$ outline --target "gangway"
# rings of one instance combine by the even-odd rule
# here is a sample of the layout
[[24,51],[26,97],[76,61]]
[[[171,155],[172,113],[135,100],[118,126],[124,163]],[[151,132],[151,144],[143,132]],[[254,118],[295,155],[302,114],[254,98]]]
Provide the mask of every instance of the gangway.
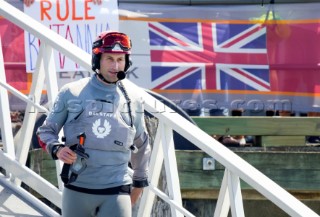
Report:
[[6,180],[8,178],[1,174],[0,175],[0,216],[7,217],[27,216],[31,217],[50,216],[60,216],[52,210],[45,204],[41,201],[36,198],[31,194],[21,187],[19,187]]
[[[6,83],[3,56],[0,49],[0,125],[2,134],[3,150],[0,150],[0,167],[6,171],[0,182],[0,187],[14,196],[19,200],[27,203],[30,211],[27,216],[59,216],[59,214],[19,186],[23,182],[56,206],[61,208],[61,192],[63,185],[59,181],[58,188],[25,166],[33,130],[38,112],[49,112],[46,108],[39,104],[40,95],[45,81],[50,108],[58,90],[53,54],[53,50],[57,50],[81,66],[86,70],[91,71],[91,56],[87,53],[66,40],[40,23],[4,1],[0,0],[0,15],[38,38],[41,43],[35,71],[32,77],[32,83],[29,95],[25,95]],[[240,180],[246,182],[289,215],[295,217],[318,217],[316,213],[263,174],[234,153],[197,127],[168,107],[166,107],[160,102],[140,88],[136,87],[138,92],[145,99],[145,109],[156,117],[159,123],[154,141],[150,164],[150,175],[149,179],[150,185],[144,192],[141,199],[137,216],[150,217],[155,196],[157,196],[170,205],[172,217],[195,216],[183,207],[180,189],[173,137],[173,130],[179,133],[221,164],[226,167],[214,215],[216,217],[227,217],[230,210],[233,217],[244,217],[244,211],[241,191]],[[14,143],[11,126],[8,91],[26,102],[25,116],[21,129],[20,139]],[[167,195],[157,187],[163,163],[166,173]],[[57,160],[57,174],[60,174],[61,166]],[[136,85],[125,79],[124,84],[130,86]],[[154,107],[155,103],[161,106]],[[31,212],[38,212],[33,215]]]

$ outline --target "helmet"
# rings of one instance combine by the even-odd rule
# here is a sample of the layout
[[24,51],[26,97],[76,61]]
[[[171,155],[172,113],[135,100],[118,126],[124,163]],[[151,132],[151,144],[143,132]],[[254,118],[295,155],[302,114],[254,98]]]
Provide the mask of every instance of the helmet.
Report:
[[96,71],[96,69],[100,69],[100,62],[101,54],[104,53],[124,53],[125,55],[125,65],[124,72],[126,72],[131,65],[132,64],[130,58],[131,49],[132,45],[130,38],[126,34],[114,31],[105,31],[101,33],[100,34],[93,43],[92,48],[92,67],[93,71]]

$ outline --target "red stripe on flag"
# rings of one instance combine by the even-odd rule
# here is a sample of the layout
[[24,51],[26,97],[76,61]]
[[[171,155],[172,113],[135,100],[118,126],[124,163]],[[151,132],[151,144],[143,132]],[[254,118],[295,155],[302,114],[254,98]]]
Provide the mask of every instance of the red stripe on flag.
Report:
[[248,33],[241,35],[243,36],[236,37],[236,39],[231,41],[225,45],[224,44],[223,48],[227,48],[230,47],[235,44],[249,36],[256,32],[260,31],[262,29],[260,28],[264,28],[261,26],[257,26],[256,28],[252,29],[253,30],[246,32]]
[[197,67],[192,67],[178,74],[167,80],[161,84],[153,88],[156,89],[160,89],[169,84],[176,79],[180,78],[185,75],[195,70],[196,68]]
[[256,83],[261,86],[267,89],[270,89],[270,87],[264,83],[260,81],[252,76],[249,76],[251,75],[245,73],[237,68],[232,68],[232,70],[237,72],[239,74],[251,80],[255,83]]

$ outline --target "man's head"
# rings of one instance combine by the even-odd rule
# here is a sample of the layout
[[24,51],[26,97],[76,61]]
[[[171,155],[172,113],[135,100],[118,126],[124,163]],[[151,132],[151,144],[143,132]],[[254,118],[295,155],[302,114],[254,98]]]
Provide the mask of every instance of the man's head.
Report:
[[[104,77],[108,74],[110,78],[117,76],[117,80],[121,80],[125,77],[125,73],[131,65],[130,56],[132,44],[130,38],[126,34],[114,31],[107,31],[101,33],[96,39],[93,44],[92,49],[92,67],[93,71],[97,72],[96,70],[98,69],[100,74]],[[108,80],[106,81],[110,82],[115,82],[113,78],[112,81]]]

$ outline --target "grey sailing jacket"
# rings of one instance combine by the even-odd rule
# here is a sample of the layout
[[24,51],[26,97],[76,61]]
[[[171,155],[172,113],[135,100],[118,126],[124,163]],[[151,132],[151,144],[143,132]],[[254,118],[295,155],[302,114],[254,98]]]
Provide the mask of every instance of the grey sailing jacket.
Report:
[[[54,105],[43,125],[38,129],[37,134],[40,140],[47,145],[60,142],[58,134],[62,128],[66,139],[65,145],[70,146],[78,143],[77,135],[84,132],[86,136],[84,147],[86,152],[89,156],[87,163],[87,168],[79,175],[77,179],[72,185],[84,188],[93,189],[101,189],[123,185],[132,183],[132,179],[137,182],[142,181],[146,181],[148,177],[148,166],[151,149],[150,151],[149,139],[145,125],[143,100],[135,94],[134,90],[126,89],[131,101],[131,111],[133,122],[132,128],[131,125],[127,101],[118,84],[106,84],[97,79],[95,75],[90,78],[85,78],[68,84],[61,88]],[[130,161],[134,172],[131,178],[128,173],[128,162]],[[138,153],[132,153],[129,147],[134,144],[138,149]]]

